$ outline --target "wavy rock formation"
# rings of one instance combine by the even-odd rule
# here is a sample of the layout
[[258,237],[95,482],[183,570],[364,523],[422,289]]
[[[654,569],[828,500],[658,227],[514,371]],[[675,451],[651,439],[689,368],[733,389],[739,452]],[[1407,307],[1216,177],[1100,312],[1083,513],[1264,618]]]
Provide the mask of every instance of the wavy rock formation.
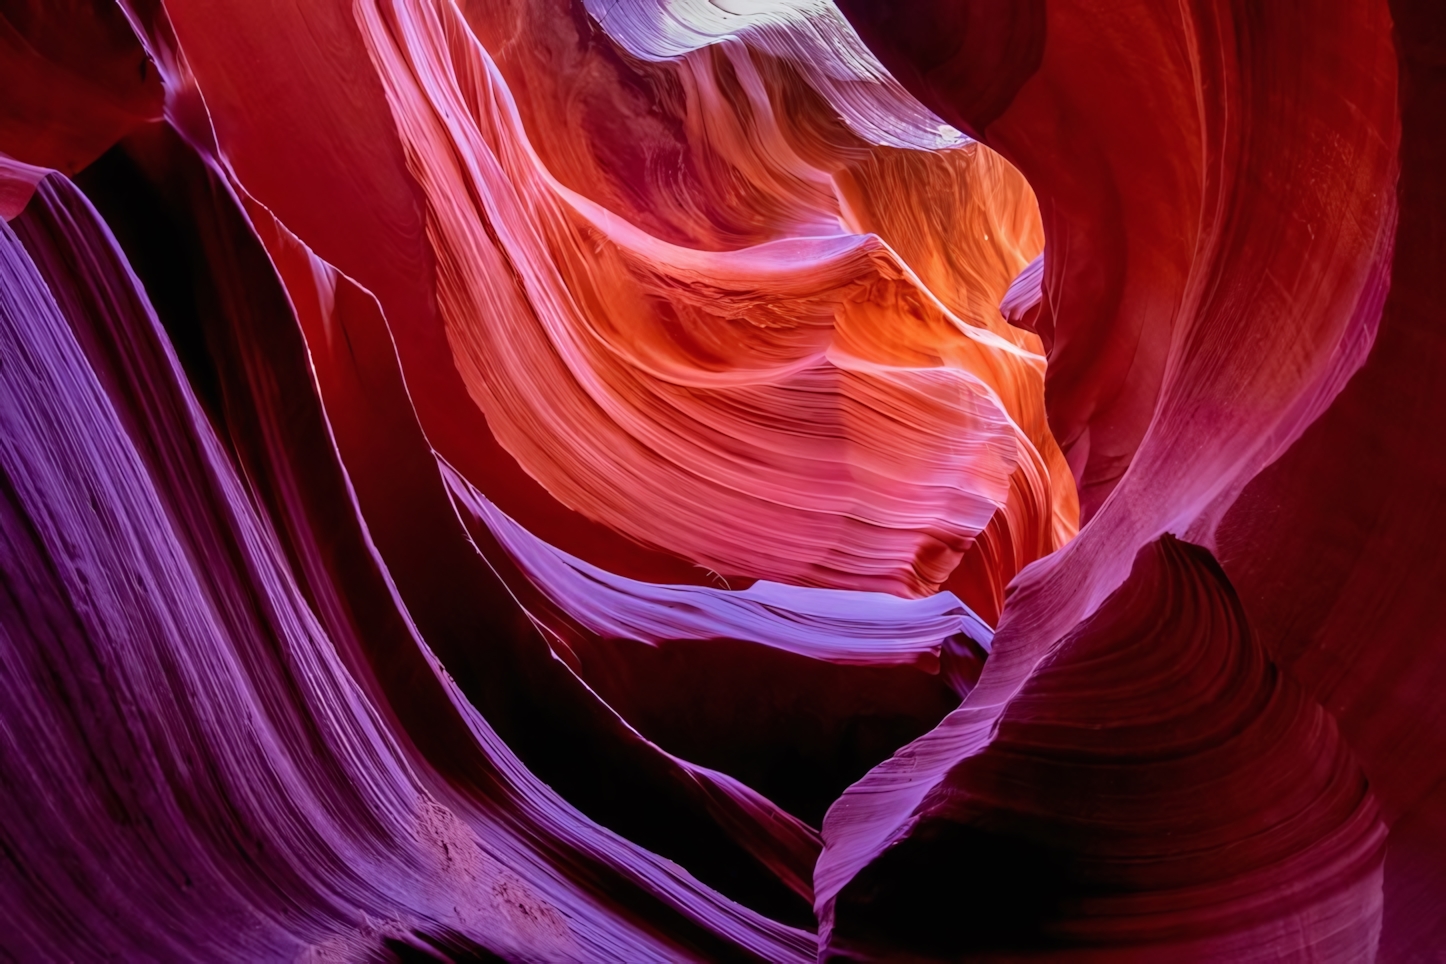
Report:
[[832,957],[886,958],[901,951],[930,959],[988,959],[1002,952],[1039,951],[1056,960],[1289,958],[1308,948],[1318,959],[1357,960],[1372,955],[1379,934],[1385,831],[1365,777],[1324,710],[1268,660],[1225,576],[1207,551],[1166,537],[1141,549],[1128,580],[1065,637],[998,711],[990,738],[950,768],[917,808],[907,834],[845,882],[836,882],[853,837],[872,823],[867,794],[918,751],[907,749],[852,788],[824,825],[832,850],[818,868],[822,916]]
[[[1023,169],[1039,195],[1048,239],[1035,329],[1051,344],[1047,396],[1051,423],[1079,480],[1087,521],[1078,539],[1017,581],[980,683],[950,721],[898,757],[929,761],[928,775],[883,781],[892,800],[873,793],[865,825],[851,826],[845,794],[819,868],[836,862],[838,875],[866,866],[931,810],[930,787],[987,750],[1010,698],[1124,579],[1130,552],[1166,531],[1218,546],[1269,654],[1335,716],[1388,821],[1413,812],[1401,850],[1389,846],[1382,916],[1359,924],[1365,943],[1344,951],[1333,920],[1302,927],[1287,948],[1241,952],[1227,932],[1193,954],[1214,959],[1372,957],[1378,927],[1382,959],[1407,960],[1439,949],[1440,932],[1418,910],[1442,891],[1431,861],[1405,852],[1439,853],[1429,791],[1441,772],[1405,748],[1434,742],[1440,714],[1409,696],[1440,661],[1437,632],[1412,600],[1430,598],[1428,557],[1370,512],[1339,518],[1340,501],[1379,499],[1353,488],[1347,468],[1388,439],[1396,423],[1370,378],[1398,379],[1438,356],[1422,344],[1408,366],[1382,347],[1420,337],[1420,260],[1438,263],[1437,136],[1426,123],[1439,85],[1417,65],[1441,50],[1440,15],[1411,4],[1330,4],[1305,22],[1283,7],[1246,11],[1208,2],[1183,8],[1050,2],[1040,22],[1042,53],[1019,43],[1001,76],[1013,76],[1007,99],[981,103],[970,72],[970,51],[1029,27],[1025,14],[980,4],[977,21],[957,24],[954,46],[937,38],[944,12],[918,8],[902,19],[864,3],[841,7],[899,80],[948,120],[983,137]],[[1374,569],[1370,604],[1338,604],[1338,593],[1371,545],[1414,570]],[[1431,487],[1442,477],[1433,453],[1408,456],[1413,483]],[[1067,84],[1103,61],[1119,65],[1088,86]],[[1322,431],[1353,421],[1357,434],[1325,441]],[[1406,425],[1430,418],[1428,405],[1413,401]],[[1031,300],[1021,277],[1016,302],[1027,319]],[[1391,779],[1403,765],[1413,771],[1408,785]],[[1370,669],[1350,661],[1370,649]],[[1431,520],[1412,536],[1439,531]]]
[[1218,1],[597,0],[69,0],[0,9],[0,786],[0,953],[12,960],[1141,960],[1432,960],[1446,948],[1446,720],[1439,608],[1446,464],[1431,438],[1446,405],[1434,282],[1446,257],[1445,16],[1421,0],[1249,5]]
[[[476,944],[505,955],[671,957],[679,948],[650,924],[627,924],[604,905],[652,890],[645,878],[678,890],[675,912],[709,897],[667,865],[599,830],[523,769],[422,643],[354,513],[316,400],[277,410],[278,371],[253,368],[261,394],[247,398],[244,369],[224,376],[236,414],[229,444],[211,428],[114,242],[87,202],[62,180],[45,181],[14,230],[5,227],[6,701],[5,775],[16,805],[5,812],[7,952],[24,960],[101,956],[171,959],[350,958],[390,944]],[[796,956],[806,943],[744,913],[737,923],[764,955]],[[634,880],[614,890],[604,878],[592,899],[550,876],[572,861],[582,875],[610,866]],[[231,453],[271,449],[265,477],[242,480]],[[252,344],[232,357],[238,368],[265,357]]]

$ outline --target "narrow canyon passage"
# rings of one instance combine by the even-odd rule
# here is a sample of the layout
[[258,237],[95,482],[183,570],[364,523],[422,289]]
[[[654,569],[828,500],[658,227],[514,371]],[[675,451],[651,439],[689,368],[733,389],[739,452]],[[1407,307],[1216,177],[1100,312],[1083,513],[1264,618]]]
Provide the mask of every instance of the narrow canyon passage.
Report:
[[1446,893],[1445,718],[1433,696],[1446,674],[1439,614],[1446,457],[1426,441],[1446,400],[1433,373],[1446,356],[1431,287],[1443,261],[1441,15],[1413,0],[1244,9],[1225,0],[960,2],[641,0],[22,0],[0,7],[0,244],[0,755],[3,934],[7,959],[308,961],[1429,960],[1446,945],[1434,907]]

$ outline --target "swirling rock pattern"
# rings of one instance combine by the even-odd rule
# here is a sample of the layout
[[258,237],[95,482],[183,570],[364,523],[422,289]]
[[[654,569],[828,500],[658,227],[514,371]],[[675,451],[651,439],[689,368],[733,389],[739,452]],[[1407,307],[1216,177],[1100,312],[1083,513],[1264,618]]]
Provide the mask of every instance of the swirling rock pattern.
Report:
[[[836,892],[822,894],[830,957],[886,956],[902,950],[924,958],[988,958],[1002,950],[1048,952],[1053,959],[1289,957],[1299,952],[1303,934],[1319,959],[1357,960],[1372,954],[1379,927],[1385,831],[1365,777],[1324,711],[1269,662],[1225,576],[1208,552],[1167,536],[1141,549],[1128,580],[1063,640],[1000,711],[989,743],[953,766],[917,808],[908,834]],[[831,841],[844,836],[855,817],[840,805],[823,828]],[[945,873],[941,864],[970,868],[968,873]]]
[[1446,949],[1446,721],[1441,620],[1443,342],[1435,287],[1446,256],[1445,15],[1424,0],[1229,2],[750,0],[70,0],[0,8],[0,908],[0,952],[9,960],[1145,960],[1432,961]]

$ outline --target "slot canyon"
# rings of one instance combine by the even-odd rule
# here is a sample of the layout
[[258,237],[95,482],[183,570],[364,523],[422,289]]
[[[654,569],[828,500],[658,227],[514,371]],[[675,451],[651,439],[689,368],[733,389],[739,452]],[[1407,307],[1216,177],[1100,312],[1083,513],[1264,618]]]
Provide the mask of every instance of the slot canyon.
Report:
[[413,962],[1436,962],[1446,957],[1446,312],[1446,5],[1430,0],[0,0],[0,892],[0,961]]

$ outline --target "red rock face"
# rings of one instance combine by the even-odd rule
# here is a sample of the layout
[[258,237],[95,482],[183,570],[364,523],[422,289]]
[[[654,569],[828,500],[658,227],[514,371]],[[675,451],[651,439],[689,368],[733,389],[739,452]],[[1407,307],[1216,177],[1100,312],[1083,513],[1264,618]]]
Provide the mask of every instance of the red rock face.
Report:
[[[1227,579],[1206,550],[1165,537],[1142,548],[1125,583],[1062,640],[1001,709],[989,739],[961,756],[923,798],[907,831],[839,888],[822,893],[830,956],[888,957],[899,950],[925,957],[990,957],[1031,950],[1059,959],[1108,959],[1119,955],[1195,959],[1281,959],[1308,952],[1326,960],[1369,959],[1379,933],[1385,833],[1375,796],[1328,714],[1268,659]],[[825,838],[837,847],[861,821],[838,806],[825,824]],[[897,770],[905,752],[849,791],[859,797]],[[820,864],[820,873],[837,873],[840,846]]]
[[1440,584],[1446,462],[1434,443],[1446,350],[1433,309],[1443,250],[1443,17],[1428,3],[1026,2],[383,0],[15,4],[0,15],[0,546],[1,951],[18,960],[1432,960],[1446,949],[1446,728]]

